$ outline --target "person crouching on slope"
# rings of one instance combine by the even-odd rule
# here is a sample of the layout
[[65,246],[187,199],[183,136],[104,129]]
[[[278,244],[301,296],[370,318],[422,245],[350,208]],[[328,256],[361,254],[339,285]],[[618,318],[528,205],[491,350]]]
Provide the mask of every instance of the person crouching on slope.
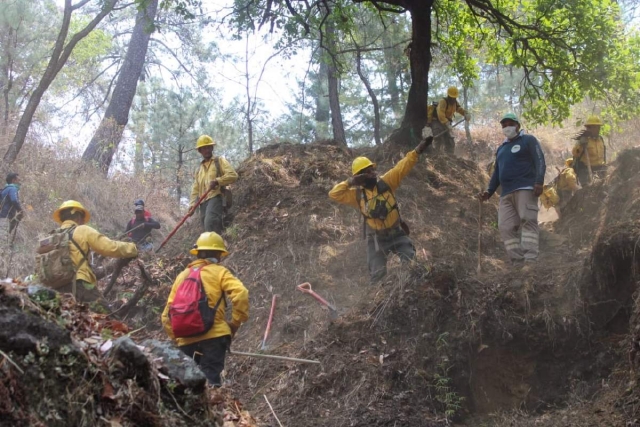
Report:
[[415,248],[408,235],[408,227],[403,223],[395,196],[395,192],[403,178],[408,174],[418,161],[419,156],[433,140],[431,128],[424,128],[423,133],[423,140],[415,149],[410,152],[390,170],[379,178],[376,172],[376,164],[365,157],[357,157],[352,164],[352,177],[334,186],[329,193],[329,197],[336,202],[354,207],[359,210],[364,217],[367,243],[367,257],[368,267],[372,283],[379,281],[387,274],[386,265],[388,253],[396,253],[403,262],[412,260],[415,256]]
[[[74,200],[69,200],[62,203],[60,207],[53,213],[53,219],[64,230],[69,230],[71,243],[69,247],[71,259],[76,269],[75,281],[77,292],[76,299],[83,302],[91,302],[101,300],[101,295],[97,287],[97,279],[89,263],[90,252],[93,251],[105,257],[124,258],[134,258],[138,256],[138,251],[134,243],[121,242],[112,240],[86,224],[91,218],[90,212],[80,203]],[[62,293],[73,291],[73,282],[56,289]]]
[[[221,236],[214,232],[206,232],[201,234],[190,253],[196,255],[198,259],[190,263],[184,271],[178,275],[173,285],[165,308],[162,315],[162,322],[167,335],[176,340],[179,349],[198,364],[212,386],[221,387],[221,373],[224,369],[225,355],[233,337],[242,323],[248,319],[249,305],[248,291],[240,281],[226,268],[219,264],[220,260],[229,254]],[[232,303],[232,319],[229,323],[225,319],[226,302],[225,294]],[[206,305],[197,303],[206,301]]]
[[520,123],[516,115],[512,113],[506,113],[500,121],[506,139],[498,149],[496,155],[495,168],[487,190],[477,196],[482,201],[487,201],[496,191],[499,185],[502,189],[498,215],[498,227],[508,255],[513,263],[537,261],[539,251],[538,198],[542,193],[546,167],[544,155],[538,141],[534,136],[526,134],[520,128]]

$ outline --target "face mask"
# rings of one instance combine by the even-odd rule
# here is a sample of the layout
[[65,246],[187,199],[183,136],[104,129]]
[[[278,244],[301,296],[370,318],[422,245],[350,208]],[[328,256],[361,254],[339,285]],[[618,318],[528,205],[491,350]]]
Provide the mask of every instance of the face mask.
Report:
[[376,185],[377,181],[377,178],[367,178],[365,181],[363,186],[366,188],[372,188]]
[[516,127],[514,126],[509,126],[502,128],[503,135],[508,139],[513,139],[517,134]]
[[218,259],[212,257],[210,258],[204,258],[211,263],[216,264],[219,262]]

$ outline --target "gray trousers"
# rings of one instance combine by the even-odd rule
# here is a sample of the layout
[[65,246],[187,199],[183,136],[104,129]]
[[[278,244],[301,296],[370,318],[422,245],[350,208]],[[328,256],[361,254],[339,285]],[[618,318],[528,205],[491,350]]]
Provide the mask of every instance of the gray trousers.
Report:
[[410,239],[402,229],[399,227],[389,230],[383,234],[375,234],[370,229],[367,234],[367,259],[369,271],[372,283],[377,282],[385,276],[387,272],[386,264],[388,255],[395,252],[400,258],[404,262],[414,259],[416,254],[414,245]]
[[203,226],[205,232],[209,232],[212,231],[221,234],[223,230],[223,203],[221,194],[214,197],[202,203],[199,208],[200,210],[200,216]]
[[[453,137],[447,126],[441,123],[435,118],[431,124],[432,130],[435,137],[433,142],[434,146],[437,151],[443,151],[448,154],[454,154],[455,146],[455,142]],[[440,134],[443,135],[436,136]]]
[[539,252],[538,198],[533,195],[533,190],[519,190],[500,197],[498,217],[498,225],[499,231],[507,252],[512,261],[527,260],[536,260]]

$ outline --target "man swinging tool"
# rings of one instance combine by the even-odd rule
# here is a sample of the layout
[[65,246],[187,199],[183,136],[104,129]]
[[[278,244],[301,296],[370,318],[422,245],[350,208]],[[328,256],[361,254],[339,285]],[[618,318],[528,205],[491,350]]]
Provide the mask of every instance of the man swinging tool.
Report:
[[447,97],[440,100],[437,104],[427,106],[427,122],[431,127],[435,136],[434,143],[436,150],[443,151],[448,154],[454,154],[455,146],[455,142],[451,132],[453,128],[452,121],[455,113],[462,115],[466,121],[470,121],[470,115],[465,109],[461,107],[457,100],[459,93],[458,89],[452,86],[447,89]]
[[394,193],[399,186],[402,179],[408,174],[418,161],[419,156],[433,140],[433,135],[430,128],[424,128],[423,133],[423,140],[415,149],[411,151],[390,170],[379,178],[376,172],[376,164],[365,157],[359,157],[354,160],[352,166],[352,177],[336,185],[329,193],[329,197],[339,203],[348,205],[360,210],[364,218],[367,243],[367,260],[372,284],[378,281],[386,275],[386,263],[388,254],[396,252],[402,261],[411,261],[415,256],[415,249],[412,242],[408,236],[408,228],[401,217]]

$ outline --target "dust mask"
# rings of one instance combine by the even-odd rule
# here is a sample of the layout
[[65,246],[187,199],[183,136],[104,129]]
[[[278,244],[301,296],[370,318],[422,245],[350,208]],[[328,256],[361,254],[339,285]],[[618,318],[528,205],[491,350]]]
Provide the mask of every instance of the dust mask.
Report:
[[516,126],[509,126],[502,128],[503,135],[508,139],[512,139],[516,137],[517,133]]
[[219,260],[215,258],[211,257],[210,258],[206,258],[206,260],[213,264],[218,264],[219,262]]

